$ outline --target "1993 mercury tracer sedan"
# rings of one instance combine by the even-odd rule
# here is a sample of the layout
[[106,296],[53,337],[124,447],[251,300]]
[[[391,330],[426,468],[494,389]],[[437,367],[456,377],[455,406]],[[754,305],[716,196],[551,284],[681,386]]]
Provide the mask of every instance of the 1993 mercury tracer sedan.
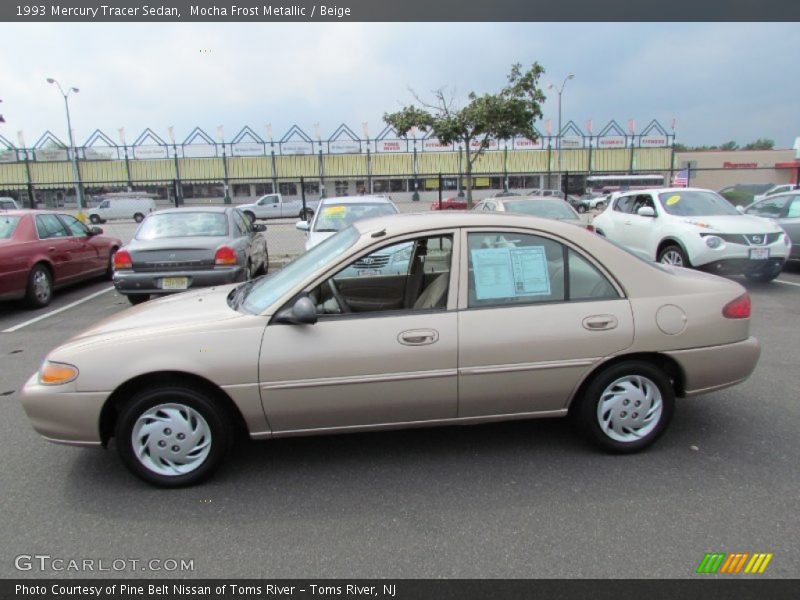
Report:
[[[749,333],[750,298],[740,284],[709,274],[645,262],[602,238],[574,225],[520,215],[448,213],[397,215],[358,222],[321,243],[277,273],[250,282],[184,293],[131,308],[98,324],[54,350],[23,388],[22,403],[35,429],[51,441],[79,445],[105,445],[113,436],[124,463],[140,478],[167,487],[197,482],[219,466],[237,432],[246,431],[252,439],[572,415],[599,446],[622,453],[640,450],[652,444],[668,425],[677,396],[693,396],[740,383],[754,370],[761,350]],[[412,243],[407,273],[377,274],[351,266]]]

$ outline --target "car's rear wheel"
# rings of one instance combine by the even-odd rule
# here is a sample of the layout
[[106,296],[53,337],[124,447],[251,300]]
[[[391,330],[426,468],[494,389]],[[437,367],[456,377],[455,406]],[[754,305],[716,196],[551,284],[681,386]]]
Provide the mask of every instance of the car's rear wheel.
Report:
[[269,260],[268,247],[265,242],[264,249],[264,257],[260,273],[260,275],[265,275],[268,273],[269,265]]
[[595,205],[595,209],[599,211],[601,211],[605,209],[605,203],[603,202],[599,202]]
[[576,209],[578,213],[584,214],[587,210],[587,207],[583,204],[579,204]]
[[144,217],[144,215],[140,213],[136,213],[135,215],[134,213],[134,219],[136,223],[140,223],[143,221]]
[[136,305],[140,304],[149,300],[150,294],[127,294],[127,298],[131,305]]
[[683,249],[677,245],[671,244],[661,249],[658,256],[658,262],[664,264],[682,267],[689,267],[691,266],[687,256]]
[[230,448],[233,437],[233,427],[227,411],[206,392],[191,387],[175,386],[143,391],[134,396],[122,410],[115,429],[118,451],[126,467],[143,480],[164,487],[176,487],[194,484],[209,476],[222,462]]
[[53,293],[53,279],[50,270],[43,264],[39,263],[34,266],[29,273],[26,291],[25,300],[28,306],[34,308],[41,308],[46,306],[51,302]]
[[299,218],[302,220],[310,221],[314,214],[314,211],[311,209],[306,209],[305,211],[301,210],[299,214]]
[[590,439],[604,449],[622,453],[636,452],[650,446],[661,435],[668,425],[674,410],[674,391],[668,378],[663,371],[649,362],[632,360],[614,365],[596,375],[587,387],[583,396],[572,412]]
[[250,221],[251,223],[255,223],[256,219],[255,215],[253,212],[249,211],[245,211],[245,213],[244,213]]
[[101,223],[101,220],[99,216],[95,214],[90,214],[89,219],[91,223],[96,225]]

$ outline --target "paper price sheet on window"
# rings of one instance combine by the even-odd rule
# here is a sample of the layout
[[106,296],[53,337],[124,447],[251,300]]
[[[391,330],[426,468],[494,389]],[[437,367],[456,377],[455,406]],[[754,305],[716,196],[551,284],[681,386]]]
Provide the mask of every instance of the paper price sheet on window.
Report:
[[518,248],[502,248],[472,249],[471,253],[474,271],[476,298],[480,300],[540,295],[549,295],[551,291],[545,251],[543,245]]

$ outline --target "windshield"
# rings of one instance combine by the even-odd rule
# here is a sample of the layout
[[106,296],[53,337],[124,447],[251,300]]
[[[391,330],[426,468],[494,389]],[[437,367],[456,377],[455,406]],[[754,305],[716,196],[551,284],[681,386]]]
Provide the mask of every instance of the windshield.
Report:
[[567,206],[560,202],[540,201],[528,201],[521,200],[517,201],[504,202],[507,212],[521,213],[545,218],[565,220],[566,219],[578,219],[577,215]]
[[4,217],[0,217],[0,239],[6,239],[10,238],[14,231],[21,217],[11,216],[6,216]]
[[312,230],[318,232],[333,232],[340,231],[355,222],[364,219],[394,214],[398,212],[393,204],[385,203],[360,203],[324,204]]
[[334,262],[358,240],[360,233],[353,227],[349,227],[325,240],[288,264],[282,269],[271,276],[258,279],[252,286],[241,300],[240,306],[246,311],[253,314],[258,314],[263,312],[282,296],[299,284],[302,280],[317,270],[323,269]]
[[152,240],[166,238],[191,237],[220,237],[228,235],[228,222],[226,214],[220,213],[181,211],[183,212],[154,214],[143,222],[136,234],[136,240]]
[[687,190],[678,192],[667,192],[659,194],[659,199],[665,211],[669,214],[677,216],[705,216],[724,215],[739,216],[740,214],[728,201],[714,192],[706,191]]

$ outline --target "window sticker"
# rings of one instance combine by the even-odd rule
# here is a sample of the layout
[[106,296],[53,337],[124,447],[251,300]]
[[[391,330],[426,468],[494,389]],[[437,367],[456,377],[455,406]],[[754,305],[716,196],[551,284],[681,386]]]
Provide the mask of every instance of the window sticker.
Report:
[[676,204],[681,201],[681,196],[676,194],[677,195],[670,196],[666,201],[666,205],[668,206],[672,206]]
[[528,247],[475,249],[471,250],[477,299],[481,300],[551,294],[551,289],[544,246],[530,246]]
[[324,208],[323,215],[327,217],[336,218],[344,218],[346,211],[346,206],[330,206]]

